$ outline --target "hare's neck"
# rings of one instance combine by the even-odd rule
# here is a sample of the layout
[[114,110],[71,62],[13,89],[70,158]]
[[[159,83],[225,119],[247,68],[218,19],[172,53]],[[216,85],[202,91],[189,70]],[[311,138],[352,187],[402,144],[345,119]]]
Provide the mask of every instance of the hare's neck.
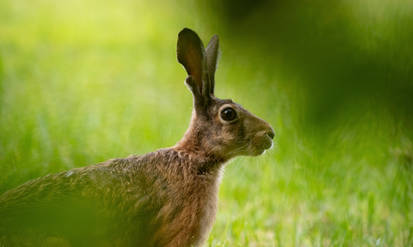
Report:
[[181,151],[189,154],[193,154],[205,156],[207,155],[207,151],[202,148],[202,140],[196,137],[197,135],[193,130],[189,129],[187,131],[184,136],[174,147],[175,150]]
[[185,134],[183,138],[172,148],[180,153],[186,154],[188,156],[193,160],[199,165],[200,172],[209,172],[215,168],[219,168],[228,160],[218,156],[206,148],[200,135],[196,133],[196,131],[189,129]]
[[200,167],[198,167],[201,173],[206,172],[208,173],[214,170],[218,170],[228,159],[218,154],[213,146],[209,140],[210,138],[208,131],[208,126],[206,126],[202,120],[198,118],[194,111],[193,112],[190,125],[183,137],[173,148],[173,149],[190,157],[191,160],[195,161]]
[[172,148],[178,152],[181,153],[185,154],[196,160],[202,161],[202,163],[221,164],[225,163],[227,160],[223,158],[216,155],[205,148],[201,145],[200,144],[198,140],[191,138],[185,138],[185,137],[181,140],[174,146]]

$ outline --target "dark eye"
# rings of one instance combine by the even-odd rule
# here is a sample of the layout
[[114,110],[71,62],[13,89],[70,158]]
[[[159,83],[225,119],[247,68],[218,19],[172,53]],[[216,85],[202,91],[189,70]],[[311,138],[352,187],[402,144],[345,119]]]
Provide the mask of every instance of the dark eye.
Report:
[[221,114],[221,118],[226,121],[230,121],[234,120],[237,116],[237,115],[236,111],[232,108],[230,107],[226,107],[228,108],[223,109],[220,114]]

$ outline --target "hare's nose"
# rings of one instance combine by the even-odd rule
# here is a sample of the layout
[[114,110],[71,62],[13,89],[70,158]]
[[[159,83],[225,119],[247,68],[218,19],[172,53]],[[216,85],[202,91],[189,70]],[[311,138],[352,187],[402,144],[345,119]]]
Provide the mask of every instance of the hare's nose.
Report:
[[275,134],[273,130],[271,129],[267,131],[266,133],[272,140],[274,138]]

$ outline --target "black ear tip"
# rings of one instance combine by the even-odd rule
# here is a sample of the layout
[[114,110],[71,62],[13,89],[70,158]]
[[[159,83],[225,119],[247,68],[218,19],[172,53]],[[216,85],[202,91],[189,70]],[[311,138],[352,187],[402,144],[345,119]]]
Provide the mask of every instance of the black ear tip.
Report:
[[185,27],[180,31],[183,32],[193,32],[193,30],[189,29],[191,28]]
[[178,35],[180,37],[191,35],[196,35],[197,37],[197,34],[192,30],[186,27],[180,31]]
[[188,28],[185,28],[181,30],[178,35],[178,52],[180,48],[181,49],[184,49],[185,46],[187,48],[193,46],[198,47],[202,50],[204,50],[204,47],[202,42],[200,38],[197,34],[197,33],[192,30]]

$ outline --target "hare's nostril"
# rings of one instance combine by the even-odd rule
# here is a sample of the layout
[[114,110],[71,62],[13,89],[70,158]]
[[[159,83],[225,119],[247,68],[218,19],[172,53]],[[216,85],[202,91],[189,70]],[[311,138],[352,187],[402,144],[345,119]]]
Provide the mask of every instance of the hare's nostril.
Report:
[[274,138],[275,134],[273,130],[270,130],[265,133],[272,139]]

